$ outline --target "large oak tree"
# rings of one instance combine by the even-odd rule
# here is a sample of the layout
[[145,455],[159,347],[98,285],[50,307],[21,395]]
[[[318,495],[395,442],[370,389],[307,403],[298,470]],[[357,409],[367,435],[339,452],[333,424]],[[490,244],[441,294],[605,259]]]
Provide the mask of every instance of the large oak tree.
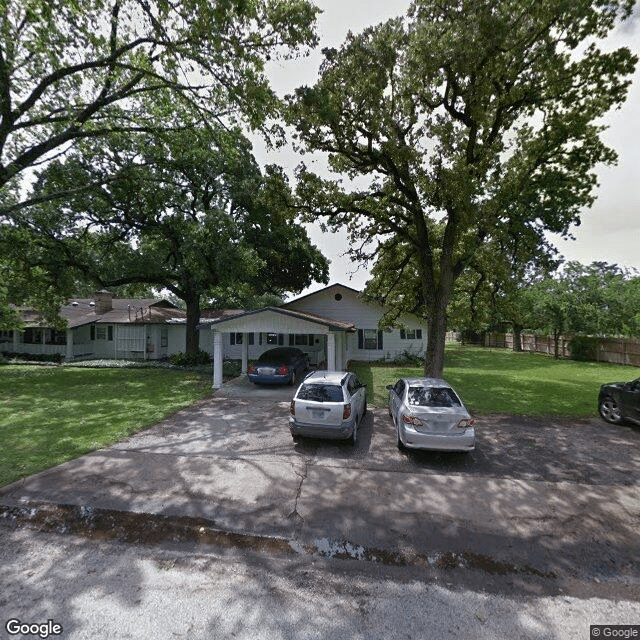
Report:
[[[600,140],[600,117],[624,101],[637,58],[626,48],[604,53],[598,44],[633,7],[631,0],[415,0],[406,18],[395,19],[348,37],[342,48],[326,50],[318,82],[312,87],[301,87],[290,101],[290,120],[304,149],[328,153],[330,168],[341,177],[328,180],[301,167],[298,173],[300,205],[312,220],[321,217],[332,227],[348,229],[354,259],[376,260],[380,271],[394,270],[383,298],[392,304],[409,305],[426,318],[429,327],[425,375],[442,375],[447,311],[455,283],[480,250],[510,222],[538,233],[547,230],[565,235],[594,197],[595,178],[593,170],[597,163],[614,163],[617,155]],[[413,301],[393,294],[399,286],[412,293]],[[403,280],[417,274],[409,288]]]

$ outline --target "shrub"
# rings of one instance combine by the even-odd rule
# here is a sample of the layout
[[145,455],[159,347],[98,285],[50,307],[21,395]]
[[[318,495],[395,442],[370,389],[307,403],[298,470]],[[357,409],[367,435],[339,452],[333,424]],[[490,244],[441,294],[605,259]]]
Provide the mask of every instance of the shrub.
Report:
[[598,339],[596,338],[585,336],[574,336],[569,342],[569,348],[572,360],[582,361],[597,360],[597,349]]
[[64,360],[64,355],[58,353],[52,354],[34,354],[11,352],[4,351],[2,354],[5,358],[12,360],[17,360],[27,362],[60,363]]
[[180,353],[174,354],[169,357],[171,364],[178,366],[193,366],[210,364],[211,360],[209,353],[201,350],[193,354]]

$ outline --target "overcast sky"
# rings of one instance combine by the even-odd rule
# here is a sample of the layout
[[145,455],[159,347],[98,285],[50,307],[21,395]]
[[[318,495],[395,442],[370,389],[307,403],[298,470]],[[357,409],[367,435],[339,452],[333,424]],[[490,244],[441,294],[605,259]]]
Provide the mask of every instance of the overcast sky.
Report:
[[[601,167],[598,172],[600,186],[597,191],[597,199],[592,208],[583,212],[581,225],[573,230],[574,240],[556,239],[556,245],[566,259],[588,263],[598,260],[640,270],[640,67],[636,73],[626,102],[620,110],[612,112],[606,120],[609,128],[602,138],[619,153],[618,166],[611,168]],[[323,11],[318,20],[319,46],[308,58],[284,63],[275,61],[268,70],[272,85],[279,95],[290,93],[298,86],[314,84],[322,57],[320,49],[327,46],[341,46],[349,30],[356,33],[368,26],[404,13],[410,4],[409,0],[314,0]],[[361,290],[369,277],[367,269],[359,268],[342,255],[347,247],[345,234],[322,234],[318,228],[308,228],[313,241],[331,261],[329,283],[340,282]],[[608,47],[628,46],[635,54],[640,53],[640,27],[637,15],[615,31],[607,42]],[[259,141],[255,141],[254,151],[259,163],[280,163],[290,174],[302,159],[289,149],[268,154]],[[319,289],[323,285],[313,285],[307,292]]]

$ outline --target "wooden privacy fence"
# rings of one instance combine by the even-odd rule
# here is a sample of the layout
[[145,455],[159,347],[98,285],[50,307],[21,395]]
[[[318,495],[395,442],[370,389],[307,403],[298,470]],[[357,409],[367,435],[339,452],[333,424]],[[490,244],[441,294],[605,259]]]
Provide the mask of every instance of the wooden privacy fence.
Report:
[[[640,341],[632,339],[620,338],[589,338],[589,348],[586,354],[586,359],[594,361],[636,366],[640,366]],[[521,346],[523,351],[542,353],[554,355],[555,351],[555,344],[552,336],[542,336],[531,334],[521,334]],[[513,349],[513,333],[486,333],[484,339],[484,347],[508,348]],[[570,343],[571,337],[560,336],[558,343],[558,353],[559,357],[571,358]]]

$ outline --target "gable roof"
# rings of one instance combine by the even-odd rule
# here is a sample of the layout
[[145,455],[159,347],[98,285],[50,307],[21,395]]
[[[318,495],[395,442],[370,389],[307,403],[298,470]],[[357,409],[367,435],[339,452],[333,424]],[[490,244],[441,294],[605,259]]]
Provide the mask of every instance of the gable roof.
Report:
[[326,326],[330,329],[354,332],[356,328],[354,324],[333,319],[306,312],[288,309],[281,307],[266,307],[260,309],[237,313],[222,315],[216,318],[211,318],[204,322],[200,323],[199,327],[209,327],[213,325],[220,325],[227,322],[254,315],[270,312],[303,320]]
[[342,288],[354,293],[359,296],[363,292],[353,288],[340,283],[334,283],[316,291],[310,293],[291,300],[280,306],[285,308],[292,304],[297,303],[310,297],[315,296],[326,291],[336,288]]

